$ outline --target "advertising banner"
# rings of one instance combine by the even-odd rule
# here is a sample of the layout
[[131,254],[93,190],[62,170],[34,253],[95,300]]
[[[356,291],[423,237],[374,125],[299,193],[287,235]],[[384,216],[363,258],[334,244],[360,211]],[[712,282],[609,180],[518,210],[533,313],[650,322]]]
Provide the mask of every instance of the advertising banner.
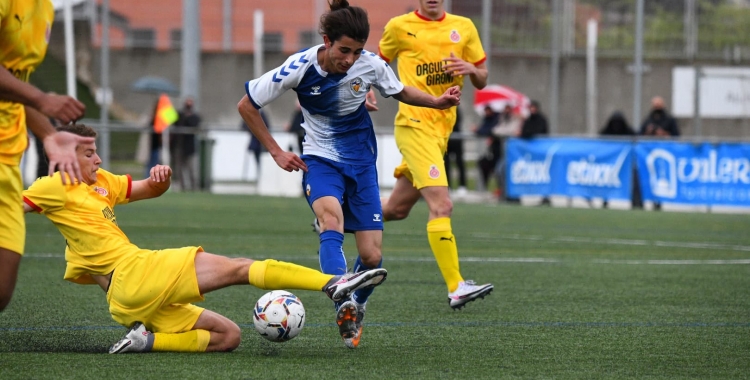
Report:
[[717,144],[703,143],[657,142],[638,142],[635,148],[637,159],[637,170],[643,200],[678,203],[708,205],[750,206],[750,144],[732,143],[721,143]]
[[558,195],[591,198],[616,199],[630,200],[632,193],[633,168],[632,143],[628,141],[591,140],[570,138],[539,138],[530,140],[514,138],[507,140],[506,151],[505,175],[508,197],[518,197],[524,195]]

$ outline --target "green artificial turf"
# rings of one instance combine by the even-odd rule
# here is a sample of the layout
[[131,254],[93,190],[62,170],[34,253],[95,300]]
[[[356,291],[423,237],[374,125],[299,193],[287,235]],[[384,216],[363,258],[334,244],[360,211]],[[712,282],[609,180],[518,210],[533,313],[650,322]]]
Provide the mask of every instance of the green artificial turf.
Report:
[[[28,215],[27,250],[12,303],[0,316],[0,379],[32,378],[91,379],[147,378],[168,379],[403,379],[540,378],[575,379],[628,378],[747,378],[750,374],[750,219],[745,215],[731,215],[551,208],[488,204],[456,204],[452,221],[461,254],[461,270],[466,278],[495,284],[495,292],[457,312],[448,308],[446,288],[425,238],[426,205],[420,202],[406,221],[387,223],[383,243],[384,265],[389,271],[388,281],[370,298],[361,346],[355,350],[346,349],[336,331],[332,304],[321,292],[295,291],[307,309],[307,323],[299,337],[280,345],[263,340],[252,327],[252,304],[266,291],[243,285],[210,293],[200,305],[227,316],[241,326],[244,340],[233,353],[195,354],[157,353],[134,355],[106,355],[107,348],[127,331],[109,317],[104,293],[97,287],[71,284],[62,280],[64,239],[42,215]],[[285,260],[316,268],[318,239],[309,226],[313,217],[303,199],[175,193],[170,192],[158,199],[116,207],[118,224],[137,246],[155,249],[199,244],[211,253]],[[352,235],[346,235],[345,250],[350,261],[356,254]]]

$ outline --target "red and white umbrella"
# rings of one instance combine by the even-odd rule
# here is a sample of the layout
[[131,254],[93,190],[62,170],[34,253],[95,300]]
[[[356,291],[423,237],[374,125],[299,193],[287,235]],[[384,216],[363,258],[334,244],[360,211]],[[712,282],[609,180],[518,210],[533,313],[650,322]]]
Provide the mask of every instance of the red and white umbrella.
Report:
[[484,108],[489,105],[495,112],[502,112],[507,104],[511,105],[515,113],[522,115],[525,117],[529,114],[530,99],[522,93],[510,87],[501,85],[489,85],[482,89],[475,91],[474,106],[476,112],[480,115],[484,115]]

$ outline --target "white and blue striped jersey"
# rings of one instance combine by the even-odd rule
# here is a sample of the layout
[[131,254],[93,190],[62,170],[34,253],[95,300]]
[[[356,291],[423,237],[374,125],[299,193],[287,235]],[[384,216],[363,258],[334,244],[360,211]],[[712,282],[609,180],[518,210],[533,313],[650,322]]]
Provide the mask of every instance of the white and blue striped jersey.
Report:
[[377,147],[372,121],[364,105],[366,95],[372,86],[379,90],[382,96],[387,97],[400,93],[404,87],[388,64],[375,53],[363,51],[359,58],[345,74],[333,74],[323,71],[317,58],[317,53],[324,45],[318,45],[290,56],[281,66],[245,84],[245,89],[251,103],[258,109],[268,104],[290,89],[296,91],[304,118],[303,127],[306,133],[303,145],[304,155],[320,156],[336,162],[351,164],[375,164],[377,156]]

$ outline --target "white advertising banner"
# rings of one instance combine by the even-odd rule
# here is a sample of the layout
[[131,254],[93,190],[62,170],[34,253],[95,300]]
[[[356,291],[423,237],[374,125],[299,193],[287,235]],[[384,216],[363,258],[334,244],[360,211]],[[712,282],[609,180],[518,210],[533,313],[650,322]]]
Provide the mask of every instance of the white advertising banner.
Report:
[[[701,71],[699,104],[700,116],[708,118],[737,118],[750,117],[750,67],[703,67]],[[696,76],[694,67],[675,67],[673,71],[672,112],[674,116],[685,118],[693,117],[695,104],[694,100]]]

